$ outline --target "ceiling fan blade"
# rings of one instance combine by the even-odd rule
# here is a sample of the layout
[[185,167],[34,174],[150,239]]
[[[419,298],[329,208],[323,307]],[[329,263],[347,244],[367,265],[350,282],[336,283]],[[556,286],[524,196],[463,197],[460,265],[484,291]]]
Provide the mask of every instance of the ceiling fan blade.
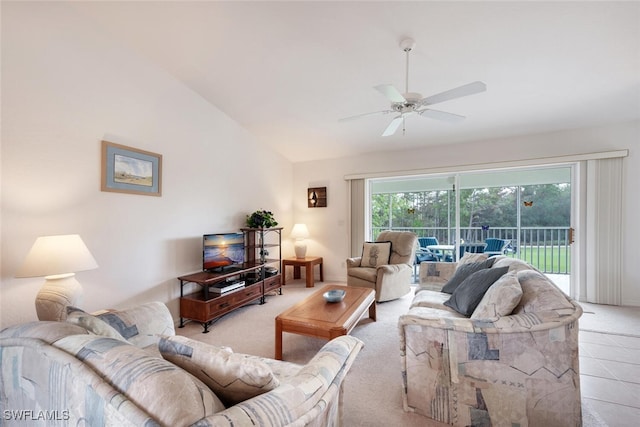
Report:
[[486,84],[480,81],[476,81],[444,92],[424,98],[420,103],[422,105],[431,105],[458,98],[475,94],[486,91]]
[[447,112],[436,110],[428,109],[417,111],[421,116],[444,121],[449,122],[459,122],[465,119],[465,116],[463,116]]
[[403,120],[403,116],[401,115],[396,117],[395,117],[387,127],[383,133],[382,136],[389,136],[394,134],[399,126]]
[[343,118],[340,118],[339,121],[348,121],[374,115],[381,115],[388,114],[394,112],[393,110],[382,110],[384,111],[379,111],[360,114]]
[[402,94],[393,86],[389,84],[384,84],[373,87],[385,96],[389,100],[394,103],[403,103],[407,101]]

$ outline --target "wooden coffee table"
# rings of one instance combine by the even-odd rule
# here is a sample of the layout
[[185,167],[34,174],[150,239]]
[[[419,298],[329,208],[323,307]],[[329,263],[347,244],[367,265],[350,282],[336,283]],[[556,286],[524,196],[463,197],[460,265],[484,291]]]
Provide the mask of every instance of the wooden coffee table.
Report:
[[[275,359],[282,360],[282,332],[287,332],[330,340],[339,336],[346,335],[353,329],[368,309],[369,318],[375,321],[376,317],[375,290],[361,287],[333,285],[327,285],[278,315],[275,320]],[[323,293],[333,289],[344,289],[346,293],[344,300],[338,303],[327,303],[323,297]]]

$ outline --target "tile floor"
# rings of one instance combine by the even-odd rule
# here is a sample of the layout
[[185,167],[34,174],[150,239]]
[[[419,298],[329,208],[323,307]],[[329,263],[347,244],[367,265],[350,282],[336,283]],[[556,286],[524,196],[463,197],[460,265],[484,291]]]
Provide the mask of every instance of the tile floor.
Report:
[[[583,404],[588,405],[601,424],[611,427],[627,427],[640,425],[640,307],[624,307],[582,303],[583,314],[579,321],[580,332],[579,337],[581,392]],[[550,277],[566,294],[569,290],[568,275],[549,275]]]
[[580,322],[579,338],[581,391],[583,402],[591,407],[603,423],[610,427],[635,426],[640,423],[640,307],[619,307],[581,303],[584,312]]
[[[612,427],[640,426],[640,307],[624,307],[584,303],[580,303],[583,308],[583,314],[579,321],[580,332],[579,337],[581,391],[583,403],[590,406],[602,424]],[[547,275],[567,294],[569,283],[567,275]]]

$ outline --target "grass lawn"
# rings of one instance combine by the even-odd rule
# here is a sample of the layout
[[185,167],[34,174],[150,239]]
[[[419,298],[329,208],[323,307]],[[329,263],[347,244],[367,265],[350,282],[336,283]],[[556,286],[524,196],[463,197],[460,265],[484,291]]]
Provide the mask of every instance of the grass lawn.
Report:
[[543,272],[548,273],[570,273],[570,252],[569,248],[562,247],[562,248],[547,246],[548,247],[525,246],[520,246],[518,254],[509,254],[509,256],[518,258],[527,262]]

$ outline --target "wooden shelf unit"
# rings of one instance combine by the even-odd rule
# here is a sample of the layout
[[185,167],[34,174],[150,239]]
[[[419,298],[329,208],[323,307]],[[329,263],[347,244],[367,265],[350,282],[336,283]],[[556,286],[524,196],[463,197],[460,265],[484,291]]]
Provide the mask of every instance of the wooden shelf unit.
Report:
[[[179,327],[183,327],[186,319],[201,323],[203,327],[203,333],[209,333],[209,327],[214,320],[238,308],[257,300],[262,304],[265,302],[265,295],[269,292],[280,290],[282,286],[281,263],[281,228],[260,229],[242,228],[245,238],[245,262],[240,268],[225,272],[211,272],[203,271],[178,277],[180,284],[180,322]],[[211,291],[210,287],[236,277],[246,282],[244,287],[220,294]],[[278,251],[278,258],[260,259],[260,255],[267,248]],[[187,295],[184,294],[184,287],[189,283],[194,283],[200,286],[200,290]],[[265,269],[270,266],[277,268],[277,274],[268,276]],[[265,239],[271,233],[278,236],[268,243]]]

